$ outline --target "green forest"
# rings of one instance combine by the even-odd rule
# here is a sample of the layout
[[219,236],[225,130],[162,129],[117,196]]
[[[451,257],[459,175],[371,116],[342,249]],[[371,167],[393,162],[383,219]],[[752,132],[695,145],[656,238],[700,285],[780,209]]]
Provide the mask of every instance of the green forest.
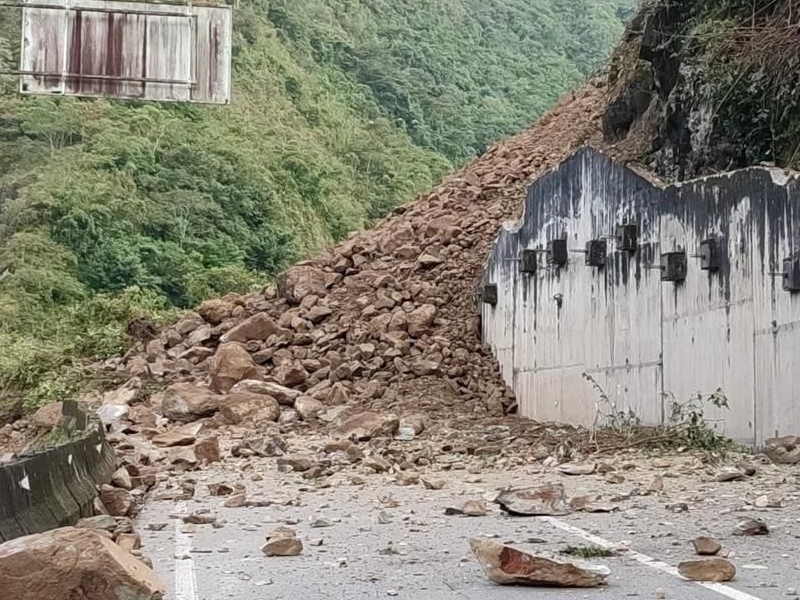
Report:
[[[30,406],[69,395],[91,384],[83,365],[125,350],[124,325],[132,318],[144,315],[157,321],[212,296],[256,289],[287,264],[368,225],[437,181],[445,172],[481,153],[490,143],[529,125],[565,90],[577,84],[605,61],[635,5],[634,0],[243,0],[234,11],[233,100],[228,107],[21,96],[14,76],[0,77],[0,406]],[[0,7],[0,67],[13,69],[18,60],[20,15],[16,9]]]

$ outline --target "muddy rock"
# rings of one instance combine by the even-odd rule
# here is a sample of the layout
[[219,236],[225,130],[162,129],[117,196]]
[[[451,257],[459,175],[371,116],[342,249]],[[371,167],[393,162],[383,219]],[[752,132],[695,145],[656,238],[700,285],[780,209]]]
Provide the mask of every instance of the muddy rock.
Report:
[[391,436],[397,431],[399,424],[399,419],[394,414],[384,414],[369,411],[357,414],[345,420],[338,428],[338,434],[347,439],[358,441],[366,441],[376,437],[386,437]]
[[702,556],[714,556],[718,554],[721,549],[721,545],[714,539],[706,537],[698,537],[693,542],[695,553]]
[[263,313],[259,313],[245,320],[225,333],[220,339],[221,343],[234,342],[246,343],[251,340],[255,340],[262,341],[267,340],[270,336],[279,332],[279,327],[269,316]]
[[195,385],[191,383],[177,383],[169,386],[164,395],[161,410],[165,417],[173,421],[182,422],[191,422],[203,417],[210,416],[218,411],[222,397],[205,387]]
[[151,569],[98,532],[89,529],[63,528],[41,534],[18,538],[0,546],[0,577],[4,597],[20,600],[64,599],[99,600],[162,600],[165,588]]
[[726,559],[718,558],[707,558],[684,561],[678,564],[678,572],[685,578],[694,581],[717,582],[725,582],[733,580],[736,574],[736,570],[733,564]]
[[521,585],[559,587],[572,587],[583,588],[604,585],[609,574],[608,569],[601,567],[588,567],[583,568],[571,563],[561,562],[527,553],[485,538],[470,539],[470,547],[484,570],[488,579],[500,585]]
[[230,342],[219,346],[215,355],[211,361],[209,372],[211,383],[211,389],[218,392],[228,392],[236,384],[243,380],[259,378],[259,369],[243,345],[237,342]]
[[267,395],[247,392],[236,392],[227,395],[220,410],[220,415],[226,423],[236,425],[246,422],[253,425],[257,425],[269,422],[276,422],[280,416],[281,412],[279,404],[273,397]]

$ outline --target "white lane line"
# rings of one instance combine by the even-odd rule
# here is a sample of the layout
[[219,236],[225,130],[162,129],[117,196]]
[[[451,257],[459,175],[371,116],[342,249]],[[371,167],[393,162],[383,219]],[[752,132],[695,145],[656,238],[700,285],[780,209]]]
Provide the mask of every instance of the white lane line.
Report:
[[[191,554],[192,542],[192,537],[181,530],[183,524],[182,520],[178,519],[175,525],[175,579],[174,584],[175,600],[196,600],[196,578],[193,559]],[[187,513],[187,504],[183,502],[178,504],[176,508],[178,513]]]
[[[553,517],[540,517],[540,519],[549,523],[555,527],[581,538],[598,546],[612,549],[616,544]],[[645,565],[679,578],[683,581],[689,581],[682,578],[675,567],[637,552],[629,550],[623,554]],[[763,600],[757,597],[719,583],[703,582],[691,582],[734,600]]]

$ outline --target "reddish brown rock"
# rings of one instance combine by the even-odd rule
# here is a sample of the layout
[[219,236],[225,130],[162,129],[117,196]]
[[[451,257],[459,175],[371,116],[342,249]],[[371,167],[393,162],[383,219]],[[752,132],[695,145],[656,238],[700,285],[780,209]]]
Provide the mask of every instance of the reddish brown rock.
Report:
[[195,443],[194,448],[194,453],[197,460],[206,463],[218,462],[221,457],[218,438],[216,436],[212,436],[203,439]]
[[273,370],[272,375],[281,385],[290,388],[294,388],[303,384],[308,379],[308,374],[301,364],[294,363],[286,363]]
[[33,414],[30,420],[35,427],[46,429],[51,429],[60,423],[62,416],[63,404],[60,402],[52,402],[41,407]]
[[297,556],[302,553],[303,547],[302,541],[297,538],[295,531],[287,527],[280,527],[271,533],[267,538],[267,542],[262,546],[261,550],[266,556],[273,557],[279,556],[282,557]]
[[564,486],[560,484],[547,484],[534,487],[505,491],[500,494],[495,501],[507,512],[514,515],[533,516],[564,515],[569,513]]
[[90,529],[63,528],[41,534],[18,538],[0,545],[0,577],[3,598],[18,600],[162,600],[165,588],[151,569],[127,552],[99,533]]
[[324,409],[324,405],[319,401],[309,396],[299,396],[293,405],[295,409],[304,421],[309,421],[315,419],[320,412]]
[[161,407],[163,415],[172,421],[183,422],[190,422],[206,416],[210,416],[218,411],[222,397],[214,393],[207,388],[190,383],[177,383],[167,387]]
[[231,390],[231,393],[247,392],[251,393],[267,395],[276,400],[280,405],[292,407],[299,396],[303,395],[302,391],[292,389],[274,382],[269,382],[254,380],[244,380],[235,385]]
[[227,392],[237,383],[243,380],[258,378],[259,370],[252,358],[243,345],[237,342],[231,342],[220,345],[209,367],[209,373],[211,380],[211,389],[218,392]]
[[321,298],[327,295],[326,281],[324,272],[319,268],[308,265],[297,265],[286,270],[276,277],[276,287],[279,296],[286,299],[290,304],[299,304],[307,295],[314,295]]
[[763,452],[776,464],[795,464],[800,463],[800,437],[792,435],[773,438],[766,440]]
[[263,341],[279,331],[278,325],[267,315],[263,313],[257,313],[225,333],[220,340],[223,343],[232,342],[239,342],[244,343],[251,340]]
[[413,336],[418,336],[428,331],[433,322],[437,312],[436,307],[430,304],[424,304],[407,315],[407,329],[409,334]]
[[599,569],[590,571],[570,563],[560,562],[539,556],[535,556],[485,538],[470,539],[470,547],[490,580],[501,585],[522,585],[556,587],[575,587],[580,588],[595,587],[606,584],[607,571]]
[[221,323],[230,317],[234,308],[233,304],[223,299],[213,299],[202,302],[198,310],[199,314],[208,322],[215,325]]

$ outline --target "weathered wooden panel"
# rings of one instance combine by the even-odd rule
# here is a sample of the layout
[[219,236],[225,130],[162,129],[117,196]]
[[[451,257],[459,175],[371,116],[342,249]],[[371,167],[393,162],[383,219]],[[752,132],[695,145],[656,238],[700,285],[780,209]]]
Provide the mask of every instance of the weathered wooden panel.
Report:
[[[686,402],[697,394],[711,394],[719,388],[729,400],[730,410],[706,409],[706,419],[738,442],[759,446],[767,437],[800,432],[800,407],[793,398],[800,393],[800,370],[792,368],[793,356],[800,354],[800,293],[783,290],[783,260],[800,252],[800,185],[797,174],[788,175],[774,169],[754,168],[664,187],[590,149],[583,149],[530,186],[521,221],[504,227],[494,245],[485,270],[485,282],[498,284],[498,304],[482,308],[484,338],[497,350],[507,382],[514,388],[523,416],[591,425],[598,412],[632,412],[645,423],[658,424],[667,419],[671,402]],[[553,239],[566,239],[570,249],[582,249],[589,240],[608,240],[608,255],[604,268],[584,264],[584,254],[573,253],[563,268],[547,267],[543,254],[536,273],[520,273],[517,260],[523,249],[542,249]],[[684,251],[688,262],[684,280],[662,281],[661,254]],[[612,234],[620,223],[637,224],[638,242],[635,253],[617,249]],[[701,269],[701,244],[713,238],[719,247],[718,264],[711,270]],[[600,395],[586,379],[587,374],[604,391],[609,401],[597,404]]]
[[195,6],[97,0],[71,0],[68,4],[60,0],[36,0],[34,5],[23,10],[23,50],[21,56],[21,92],[35,94],[60,94],[80,96],[219,103],[227,103],[230,97],[231,11],[229,7]]

